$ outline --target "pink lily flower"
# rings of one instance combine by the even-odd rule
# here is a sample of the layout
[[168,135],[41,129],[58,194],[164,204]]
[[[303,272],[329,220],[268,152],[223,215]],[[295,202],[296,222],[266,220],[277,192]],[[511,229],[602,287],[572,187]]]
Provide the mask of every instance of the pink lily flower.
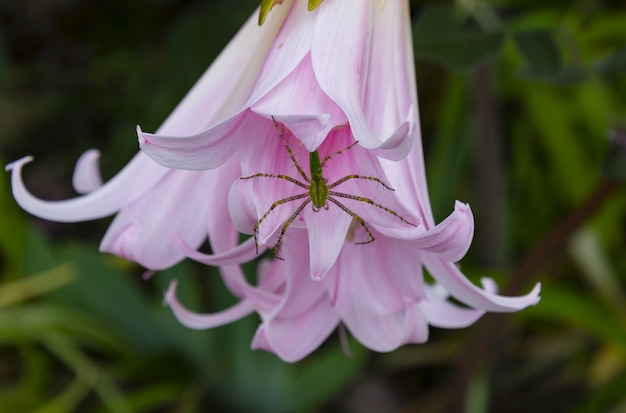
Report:
[[[457,201],[454,213],[436,227],[431,215],[411,214],[403,202],[419,205],[416,188],[414,171],[422,157],[417,145],[405,160],[388,163],[393,168],[384,168],[382,162],[368,150],[355,146],[328,161],[323,171],[329,183],[346,176],[355,170],[382,177],[398,190],[390,191],[382,183],[356,178],[345,182],[347,192],[379,200],[419,225],[415,227],[367,202],[342,199],[366,224],[376,239],[366,245],[358,245],[359,239],[367,239],[367,232],[354,222],[354,217],[335,205],[316,212],[307,205],[296,217],[285,233],[287,239],[279,249],[284,260],[262,261],[258,273],[258,286],[248,284],[238,266],[222,266],[222,277],[234,294],[241,298],[240,304],[217,314],[197,314],[186,309],[176,298],[176,281],[171,286],[165,298],[181,323],[192,328],[210,328],[230,322],[255,311],[261,316],[262,321],[251,347],[271,351],[287,362],[297,361],[316,349],[341,322],[364,345],[376,351],[391,351],[404,344],[425,342],[428,338],[428,326],[459,328],[470,325],[487,311],[506,312],[518,310],[538,302],[539,284],[527,296],[511,298],[497,295],[495,282],[483,278],[483,289],[476,287],[465,278],[455,264],[469,248],[473,232],[473,220],[470,207]],[[226,249],[237,248],[235,234],[249,231],[277,199],[288,199],[305,190],[292,182],[275,176],[297,177],[299,173],[288,155],[284,157],[285,147],[279,138],[260,133],[258,145],[242,148],[240,154],[243,172],[265,170],[270,175],[235,181],[230,191],[229,206],[233,221],[223,223],[224,234],[230,234],[228,242],[211,243],[216,255],[206,255],[182,244],[189,258],[208,265],[216,265]],[[307,197],[279,204],[259,229],[258,242],[262,244],[267,237],[274,244],[280,228]],[[347,127],[332,132],[320,148],[322,155],[335,153],[353,136]],[[308,152],[289,131],[285,130],[287,144],[297,160]],[[423,279],[424,266],[438,283],[430,286]],[[464,308],[447,301],[449,294],[470,307]],[[257,154],[262,150],[276,155],[262,157]],[[427,210],[421,206],[413,211]]]
[[[296,361],[315,350],[341,322],[365,345],[377,351],[390,351],[403,344],[427,341],[429,325],[450,329],[469,326],[486,311],[515,311],[538,302],[539,285],[525,297],[499,297],[493,281],[486,279],[481,290],[467,280],[454,263],[465,255],[473,235],[473,218],[468,205],[457,202],[453,214],[435,226],[427,194],[417,109],[407,1],[327,0],[310,13],[303,0],[285,0],[268,15],[266,23],[259,29],[254,15],[155,134],[138,131],[142,151],[115,177],[103,185],[97,170],[97,154],[89,151],[78,161],[73,184],[82,197],[54,203],[36,199],[25,189],[20,172],[28,157],[9,165],[15,199],[29,212],[47,219],[70,222],[117,214],[100,247],[155,270],[167,268],[185,257],[219,267],[225,284],[241,302],[219,313],[204,315],[187,311],[175,297],[176,282],[172,284],[165,297],[178,320],[192,328],[209,328],[228,323],[256,311],[263,319],[251,346],[274,352],[285,361]],[[239,265],[276,244],[281,236],[280,260],[260,262],[257,285],[248,284]],[[309,187],[323,180],[331,190],[317,210]],[[310,168],[312,153],[318,154],[323,178],[314,179],[315,168]],[[214,254],[208,255],[195,250],[208,235]],[[424,266],[438,283],[430,286],[422,279]],[[239,232],[257,235],[238,245]],[[450,294],[470,308],[453,305],[447,299]],[[298,197],[275,206],[261,223],[263,216],[276,201]],[[287,142],[294,157],[284,149]]]
[[[176,299],[174,282],[165,297],[179,321],[192,328],[213,328],[256,311],[263,319],[251,346],[273,352],[286,361],[297,361],[318,347],[341,322],[365,345],[377,351],[390,351],[403,344],[425,342],[428,337],[428,325],[455,329],[472,324],[486,311],[512,312],[538,303],[539,285],[524,297],[503,297],[496,294],[495,282],[485,278],[482,290],[468,281],[454,264],[466,254],[474,232],[470,207],[457,201],[454,212],[438,226],[434,223],[427,192],[416,109],[417,103],[406,2],[327,0],[312,13],[305,12],[304,1],[284,2],[279,8],[287,13],[246,101],[224,119],[195,134],[149,134],[138,130],[142,151],[166,166],[185,169],[221,169],[221,162],[238,152],[242,176],[232,184],[227,202],[232,220],[221,224],[230,241],[210,239],[215,255],[205,255],[180,242],[188,257],[208,265],[221,265],[222,277],[241,303],[220,313],[203,315],[189,311]],[[231,251],[250,253],[250,240],[262,249],[281,243],[275,251],[283,259],[261,262],[256,287],[247,283]],[[255,235],[239,247],[235,235],[241,232]],[[320,197],[312,188],[323,181],[329,194]],[[438,284],[427,285],[421,268],[425,267]],[[470,308],[455,306],[447,300],[449,294]],[[225,264],[224,257],[234,258]]]

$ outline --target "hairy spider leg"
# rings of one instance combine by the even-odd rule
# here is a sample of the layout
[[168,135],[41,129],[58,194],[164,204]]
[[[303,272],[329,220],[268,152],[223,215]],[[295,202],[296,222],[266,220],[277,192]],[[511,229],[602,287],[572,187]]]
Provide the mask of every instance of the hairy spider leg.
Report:
[[[361,179],[373,181],[379,183],[387,189],[392,191],[396,191],[391,187],[378,178],[374,177],[359,175],[348,175],[331,184],[328,185],[328,189],[331,189],[339,185],[348,180],[353,179]],[[320,168],[321,170],[328,161],[336,156],[353,148],[359,141],[352,142],[352,144],[325,157],[321,163]]]
[[350,199],[362,202],[367,203],[378,208],[399,219],[403,222],[414,227],[418,226],[410,222],[405,219],[400,215],[394,211],[368,198],[353,195],[334,191],[329,191],[329,195],[334,196]]
[[[309,199],[304,202],[304,204],[311,202],[310,198],[308,193],[305,193],[281,199],[273,203],[270,207],[264,214],[257,222],[253,229],[254,238],[255,240],[256,253],[258,256],[258,240],[257,236],[259,227],[266,217],[277,207],[288,202],[289,202],[304,198],[309,197]],[[286,228],[281,231],[281,235],[279,236],[279,240],[281,240],[283,235]],[[298,213],[302,210],[302,206],[297,209]],[[292,217],[289,218],[295,218],[292,214]],[[294,220],[292,219],[289,223],[290,223]]]
[[288,219],[284,222],[282,228],[281,226],[281,231],[276,244],[272,250],[274,257],[281,260],[285,260],[282,257],[278,256],[278,251],[282,243],[282,240],[285,234],[287,229],[289,226],[309,203],[312,202],[310,197],[304,201]]
[[[408,221],[394,211],[368,198],[329,190],[351,179],[363,179],[379,183],[388,190],[395,190],[378,178],[369,176],[357,175],[348,175],[328,185],[325,184],[326,180],[323,176],[323,168],[328,161],[334,157],[353,148],[359,142],[356,141],[344,148],[326,156],[321,163],[315,150],[317,167],[313,168],[313,156],[311,168],[312,178],[308,177],[297,161],[280,126],[272,115],[273,122],[280,138],[283,142],[291,160],[301,176],[310,186],[303,183],[287,175],[259,173],[239,179],[249,179],[259,177],[276,178],[285,180],[307,190],[307,193],[296,195],[281,199],[273,203],[270,207],[257,222],[253,229],[256,251],[258,255],[258,230],[261,224],[274,209],[280,205],[300,199],[307,198],[283,224],[277,242],[272,251],[276,258],[283,260],[283,258],[278,256],[278,251],[288,228],[307,205],[313,201],[311,188],[314,180],[318,185],[321,180],[327,191],[327,199],[353,218],[366,232],[369,240],[355,243],[360,245],[373,242],[375,237],[363,219],[332,196],[345,198],[367,203],[376,207],[399,219],[410,226],[417,226]],[[328,205],[324,205],[324,209],[328,209]],[[320,210],[314,208],[315,213]]]
[[351,149],[359,142],[357,141],[354,142],[346,147],[331,154],[326,156],[322,161],[320,165],[320,169],[322,169],[325,165],[327,161],[328,161],[337,155],[338,155]]
[[309,186],[306,185],[289,176],[276,174],[258,173],[253,175],[242,177],[239,179],[245,180],[257,177],[262,177],[277,178],[289,181],[303,188],[308,190]]
[[386,184],[381,180],[378,178],[369,176],[357,175],[348,175],[331,184],[328,185],[328,189],[331,189],[351,179],[360,179],[372,181],[376,182],[380,184],[387,189],[392,191],[396,191],[394,189]]
[[375,237],[367,226],[364,220],[357,214],[352,211],[340,202],[329,195],[328,200],[336,205],[349,215],[356,221],[361,225],[368,235],[369,239],[367,241],[357,242],[354,244],[361,245],[368,244],[375,241]]
[[283,142],[293,163],[304,180],[309,183],[311,182],[310,178],[306,175],[304,171],[298,163],[280,127],[278,123],[272,115],[272,119],[274,123],[275,127],[279,134],[279,136]]

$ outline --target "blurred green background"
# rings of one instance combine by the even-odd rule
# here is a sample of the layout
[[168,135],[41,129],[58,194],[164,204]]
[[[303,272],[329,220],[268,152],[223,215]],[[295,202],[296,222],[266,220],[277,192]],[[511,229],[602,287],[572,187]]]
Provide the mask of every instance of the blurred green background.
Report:
[[[142,282],[142,268],[96,250],[109,220],[67,225],[40,220],[23,212],[11,198],[8,173],[0,181],[0,412],[169,412],[470,412],[626,412],[626,192],[622,184],[626,171],[626,5],[621,1],[462,1],[454,2],[411,1],[421,119],[432,203],[438,221],[449,213],[456,198],[471,204],[477,218],[474,244],[461,265],[471,279],[492,275],[506,293],[520,294],[540,280],[543,285],[542,301],[537,306],[512,315],[486,317],[467,330],[446,331],[433,328],[428,344],[407,346],[388,354],[373,354],[352,341],[353,358],[345,357],[336,336],[303,361],[290,366],[271,354],[248,350],[258,320],[256,316],[211,331],[192,331],[180,326],[160,301],[170,278],[179,277],[184,301],[199,310],[217,310],[233,303],[214,270],[185,262]],[[25,170],[27,186],[39,197],[52,200],[74,197],[70,184],[74,161],[88,148],[101,149],[103,176],[108,179],[137,152],[135,124],[154,131],[258,4],[252,0],[185,0],[0,0],[0,164],[33,154],[37,160]]]

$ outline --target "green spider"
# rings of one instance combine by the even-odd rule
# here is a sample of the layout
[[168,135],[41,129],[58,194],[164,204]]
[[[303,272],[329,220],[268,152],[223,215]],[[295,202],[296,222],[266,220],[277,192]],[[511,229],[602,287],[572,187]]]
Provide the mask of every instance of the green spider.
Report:
[[304,200],[291,216],[283,224],[277,242],[272,251],[275,257],[282,260],[277,254],[287,229],[308,204],[312,203],[312,210],[318,213],[321,209],[328,210],[330,201],[346,213],[364,229],[368,236],[366,241],[357,242],[354,244],[361,245],[368,244],[375,241],[375,237],[362,218],[339,201],[336,197],[354,200],[369,204],[399,219],[406,224],[416,227],[416,225],[408,221],[394,211],[368,198],[335,191],[331,190],[350,179],[362,179],[380,183],[386,190],[395,191],[377,177],[358,175],[348,175],[330,184],[327,183],[327,179],[323,177],[323,169],[327,162],[334,157],[353,148],[359,142],[356,141],[350,145],[327,156],[321,161],[317,150],[309,153],[310,163],[310,177],[308,177],[297,161],[277,121],[272,115],[272,119],[280,137],[284,144],[291,160],[306,184],[286,175],[261,173],[239,178],[245,180],[260,177],[282,179],[292,183],[306,190],[307,192],[281,199],[273,203],[257,222],[253,228],[256,250],[258,255],[258,230],[260,225],[274,209],[283,204],[298,200]]

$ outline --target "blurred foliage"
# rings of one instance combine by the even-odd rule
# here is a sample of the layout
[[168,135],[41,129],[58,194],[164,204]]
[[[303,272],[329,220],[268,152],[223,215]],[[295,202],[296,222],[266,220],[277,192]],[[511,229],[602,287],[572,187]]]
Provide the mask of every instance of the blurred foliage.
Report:
[[[252,316],[228,326],[208,331],[193,331],[180,326],[160,300],[170,279],[179,277],[182,299],[197,309],[213,310],[233,304],[215,271],[186,262],[142,282],[140,268],[97,251],[97,243],[108,223],[58,224],[35,219],[20,211],[11,197],[7,178],[0,180],[0,412],[313,412],[439,412],[450,399],[460,399],[465,412],[626,412],[626,194],[623,187],[626,159],[626,9],[620,1],[577,1],[461,0],[453,2],[411,1],[421,118],[433,209],[439,220],[448,214],[456,198],[469,202],[476,213],[475,245],[461,264],[469,277],[494,276],[502,286],[517,280],[523,289],[540,279],[544,286],[540,305],[508,317],[498,332],[482,328],[484,321],[465,331],[432,330],[430,343],[406,347],[389,354],[371,354],[352,341],[353,358],[346,358],[336,337],[304,361],[289,366],[270,354],[248,350],[258,320]],[[38,160],[26,170],[27,185],[47,200],[74,197],[69,184],[73,161],[92,146],[101,149],[104,175],[110,178],[137,151],[135,124],[154,131],[259,3],[253,0],[239,1],[235,10],[228,1],[152,0],[98,2],[83,0],[0,1],[0,157],[5,163],[30,153]],[[467,344],[498,333],[485,362],[471,372],[462,392],[450,385],[468,357]],[[575,226],[555,237],[560,248],[525,273],[520,271],[529,251],[543,248],[552,228],[560,228],[573,210]],[[496,130],[496,141],[485,141],[484,130]],[[492,185],[495,189],[488,198],[480,194]],[[485,164],[497,172],[484,173]]]

